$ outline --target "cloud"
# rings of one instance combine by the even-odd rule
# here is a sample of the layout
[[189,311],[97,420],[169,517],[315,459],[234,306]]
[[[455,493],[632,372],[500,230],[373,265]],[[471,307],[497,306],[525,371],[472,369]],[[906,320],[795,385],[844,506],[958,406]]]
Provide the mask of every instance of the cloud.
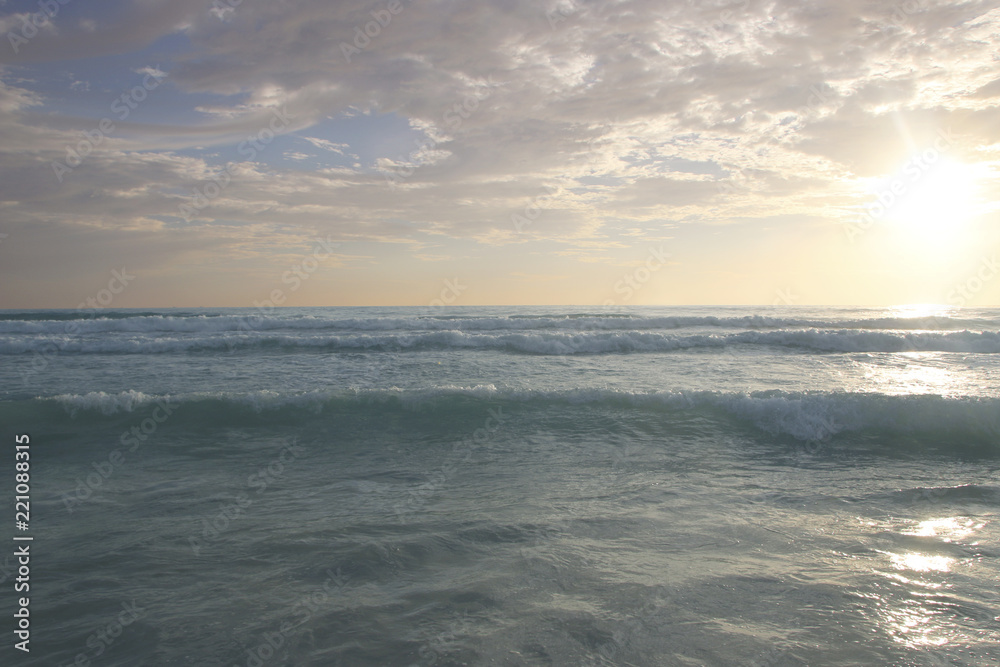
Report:
[[340,155],[345,155],[345,149],[349,148],[349,144],[345,143],[340,143],[340,144],[327,140],[305,136],[304,139],[318,148]]
[[[585,251],[587,244],[637,240],[636,229],[820,211],[831,223],[858,200],[847,182],[890,172],[944,128],[953,129],[955,154],[974,159],[976,146],[999,142],[994,105],[999,93],[995,56],[1000,13],[990,2],[924,2],[914,11],[866,0],[835,3],[624,0],[606,3],[466,2],[402,2],[393,14],[388,2],[334,3],[318,0],[240,4],[219,12],[203,0],[147,1],[68,8],[17,53],[0,48],[0,133],[0,206],[10,222],[56,224],[99,233],[142,226],[142,233],[204,234],[222,252],[238,258],[245,245],[218,230],[234,225],[272,229],[271,242],[300,243],[299,229],[357,242],[471,240],[492,246],[548,239]],[[106,100],[76,117],[39,65],[113,56],[125,63]],[[117,92],[152,74],[167,82],[60,183],[51,166],[91,131]],[[236,144],[264,131],[276,109],[294,116],[286,134],[296,142],[261,150],[249,164],[233,153]],[[351,118],[398,117],[422,138],[418,145],[393,134],[351,136]],[[232,181],[188,222],[177,209],[230,163]],[[310,169],[301,141],[351,164]],[[518,230],[512,222],[549,190],[530,225]],[[95,96],[81,73],[72,86]],[[12,13],[0,19],[7,27],[21,20]],[[326,131],[335,119],[343,133]]]

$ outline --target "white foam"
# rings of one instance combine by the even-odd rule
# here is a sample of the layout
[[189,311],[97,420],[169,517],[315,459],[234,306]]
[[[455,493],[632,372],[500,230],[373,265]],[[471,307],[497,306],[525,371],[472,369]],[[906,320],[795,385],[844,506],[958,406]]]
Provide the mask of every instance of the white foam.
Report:
[[160,400],[170,400],[169,396],[155,396],[132,390],[113,394],[102,392],[91,392],[83,395],[75,394],[66,394],[55,396],[51,399],[59,402],[73,415],[82,410],[98,411],[105,415],[111,415],[123,412],[131,412],[142,407]]
[[678,413],[699,413],[710,418],[724,414],[774,435],[785,435],[804,441],[824,440],[841,433],[877,429],[906,434],[943,433],[962,433],[1000,440],[1000,399],[974,398],[947,398],[935,395],[892,396],[874,393],[820,393],[770,392],[742,393],[675,391],[635,391],[611,388],[581,388],[557,391],[504,388],[486,384],[467,386],[450,385],[406,390],[394,387],[387,389],[320,390],[292,393],[261,391],[243,393],[211,392],[159,396],[130,391],[113,394],[94,392],[82,395],[61,395],[42,400],[57,400],[72,416],[81,411],[93,411],[108,415],[135,411],[161,401],[179,405],[218,402],[263,412],[293,408],[319,413],[331,403],[376,404],[397,401],[406,409],[421,410],[436,402],[461,397],[483,401],[521,404],[527,408],[550,404],[641,408]]
[[529,354],[556,355],[663,352],[695,348],[719,348],[748,345],[842,353],[924,351],[995,354],[1000,352],[1000,332],[900,332],[806,329],[802,330],[748,331],[726,334],[680,334],[644,331],[585,332],[578,333],[548,332],[486,334],[448,330],[408,335],[388,334],[335,335],[325,334],[270,334],[258,333],[178,336],[106,336],[84,337],[56,336],[0,336],[0,354],[49,353],[106,353],[157,354],[273,347],[288,349],[324,349],[332,351],[400,351],[434,349],[484,349]]
[[799,328],[883,330],[948,330],[976,328],[976,321],[953,318],[890,318],[831,320],[770,317],[757,315],[736,317],[696,316],[653,316],[501,317],[492,316],[461,318],[432,316],[355,318],[335,318],[320,316],[281,317],[252,314],[246,316],[224,315],[173,316],[149,315],[113,318],[82,316],[73,320],[0,320],[0,334],[32,334],[71,335],[105,333],[246,333],[279,331],[418,332],[453,330],[466,332],[489,331],[644,331],[713,328],[756,330]]

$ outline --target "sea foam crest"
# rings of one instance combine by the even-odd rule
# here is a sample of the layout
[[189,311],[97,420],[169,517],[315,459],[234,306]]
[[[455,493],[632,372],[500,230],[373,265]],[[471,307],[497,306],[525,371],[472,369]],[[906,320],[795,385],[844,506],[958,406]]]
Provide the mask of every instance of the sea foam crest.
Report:
[[466,332],[489,331],[641,331],[710,328],[757,330],[796,328],[925,331],[993,328],[995,322],[966,318],[931,317],[852,319],[821,319],[752,315],[736,317],[704,316],[661,316],[581,314],[577,316],[492,316],[462,317],[422,314],[409,317],[338,318],[319,315],[274,316],[251,313],[244,315],[161,315],[145,313],[132,316],[116,313],[106,316],[91,310],[73,318],[62,312],[60,318],[39,319],[42,315],[14,319],[0,318],[0,334],[47,334],[51,335],[109,333],[226,333],[288,331],[388,332],[422,332],[452,330]]
[[170,396],[155,396],[132,390],[118,393],[92,392],[83,395],[75,394],[66,394],[55,396],[51,398],[64,406],[71,415],[75,415],[81,411],[97,411],[105,415],[112,415],[123,412],[129,413],[160,400],[171,400]]
[[500,388],[493,385],[447,386],[406,390],[398,388],[378,389],[319,390],[294,393],[263,391],[243,393],[212,392],[155,396],[133,391],[111,394],[96,392],[80,395],[61,395],[37,401],[56,401],[73,417],[84,410],[107,415],[132,412],[161,402],[220,411],[236,408],[260,413],[288,410],[322,413],[325,409],[367,405],[395,406],[410,411],[434,410],[461,400],[506,404],[509,413],[562,405],[641,409],[664,413],[669,421],[674,416],[696,416],[708,419],[725,418],[776,436],[788,436],[803,441],[822,441],[843,433],[874,431],[923,437],[970,437],[1000,445],[1000,398],[950,398],[934,395],[889,395],[874,393],[809,393],[772,391],[751,393],[698,391],[634,391],[610,388],[580,388],[558,391]]
[[0,354],[48,353],[107,354],[153,354],[249,350],[253,349],[394,352],[458,349],[467,350],[492,350],[523,354],[556,355],[662,352],[699,348],[720,348],[749,345],[823,352],[877,352],[930,351],[991,354],[1000,353],[1000,333],[991,331],[909,332],[805,329],[801,330],[747,331],[725,334],[681,334],[645,331],[583,332],[476,333],[448,330],[406,335],[388,334],[335,335],[325,334],[274,334],[260,333],[178,336],[73,337],[69,336],[0,336]]

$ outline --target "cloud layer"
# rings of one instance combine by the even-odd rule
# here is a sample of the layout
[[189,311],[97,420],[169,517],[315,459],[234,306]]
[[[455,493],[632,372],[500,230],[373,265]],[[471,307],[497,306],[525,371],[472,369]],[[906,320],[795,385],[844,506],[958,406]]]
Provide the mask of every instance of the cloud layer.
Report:
[[[197,278],[215,303],[243,305],[318,237],[336,239],[343,253],[323,274],[379,302],[420,303],[422,295],[404,290],[394,300],[387,267],[421,278],[461,267],[481,282],[536,274],[536,288],[550,290],[549,274],[567,283],[596,263],[614,273],[643,259],[647,247],[673,238],[690,248],[678,260],[678,277],[719,289],[674,289],[666,299],[722,300],[732,250],[701,238],[715,230],[741,241],[780,225],[788,270],[798,275],[790,241],[798,233],[807,244],[846,244],[823,270],[865,273],[858,242],[843,234],[873,200],[872,181],[892,173],[947,131],[949,160],[981,167],[982,227],[995,226],[1000,127],[996,121],[1000,90],[1000,10],[995,2],[698,2],[565,2],[389,0],[370,2],[137,1],[64,6],[55,15],[38,21],[39,3],[8,3],[0,23],[9,43],[0,45],[0,217],[4,283],[15,287],[4,305],[75,305],[74,286],[128,263],[147,272],[145,301],[188,303]],[[839,297],[818,290],[811,299],[867,302],[851,279]],[[340,291],[309,296],[312,303],[354,302]],[[824,282],[814,273],[796,279],[806,286]],[[555,290],[550,300],[588,297]],[[770,300],[767,292],[732,299]]]

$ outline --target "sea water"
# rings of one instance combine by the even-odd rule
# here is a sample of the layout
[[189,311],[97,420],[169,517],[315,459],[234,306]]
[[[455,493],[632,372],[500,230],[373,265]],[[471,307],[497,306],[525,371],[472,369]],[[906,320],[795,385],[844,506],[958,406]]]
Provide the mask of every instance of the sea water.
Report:
[[14,649],[16,560],[14,540],[0,555],[0,578],[8,594],[3,664],[92,665],[977,665],[1000,664],[1000,309],[466,307],[63,311],[0,311],[0,380],[9,538],[19,534],[14,522],[15,435],[30,435],[30,654]]

